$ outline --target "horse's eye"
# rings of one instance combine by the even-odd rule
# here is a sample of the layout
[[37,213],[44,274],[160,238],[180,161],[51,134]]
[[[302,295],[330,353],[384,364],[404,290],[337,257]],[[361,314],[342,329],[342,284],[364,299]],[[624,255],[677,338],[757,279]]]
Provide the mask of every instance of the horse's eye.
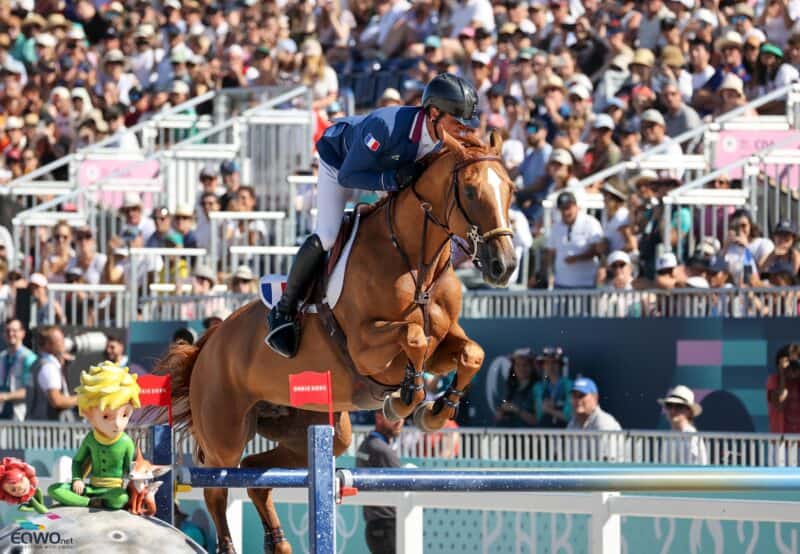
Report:
[[474,186],[469,185],[465,187],[465,195],[468,200],[474,200],[477,196],[477,188]]

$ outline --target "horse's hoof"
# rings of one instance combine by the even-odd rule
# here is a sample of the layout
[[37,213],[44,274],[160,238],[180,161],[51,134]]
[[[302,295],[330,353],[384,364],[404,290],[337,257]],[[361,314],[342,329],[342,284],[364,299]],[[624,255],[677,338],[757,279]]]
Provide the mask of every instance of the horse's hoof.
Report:
[[223,538],[217,545],[216,554],[236,554],[236,551],[233,542],[231,538]]
[[426,423],[426,414],[429,418],[432,414],[431,410],[433,403],[431,400],[420,404],[419,405],[414,412],[413,419],[414,425],[423,432],[434,432],[439,430],[444,424],[434,428]]
[[395,411],[394,407],[392,402],[394,397],[391,395],[387,395],[384,399],[383,407],[382,411],[385,418],[390,422],[394,422],[405,419]]

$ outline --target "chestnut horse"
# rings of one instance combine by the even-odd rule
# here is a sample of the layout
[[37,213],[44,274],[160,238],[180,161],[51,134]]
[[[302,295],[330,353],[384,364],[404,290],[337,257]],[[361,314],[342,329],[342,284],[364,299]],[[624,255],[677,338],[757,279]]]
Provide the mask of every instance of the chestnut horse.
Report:
[[[508,212],[513,187],[500,159],[501,140],[493,135],[490,147],[469,136],[463,144],[445,135],[445,149],[430,165],[416,185],[389,197],[363,217],[347,265],[347,272],[341,296],[333,312],[346,337],[346,350],[351,362],[333,345],[318,315],[305,313],[300,350],[294,359],[283,358],[264,345],[267,308],[257,301],[244,306],[219,325],[211,328],[196,346],[176,345],[159,364],[157,372],[173,374],[173,400],[177,423],[190,429],[197,442],[199,460],[207,467],[237,467],[246,444],[256,432],[278,443],[274,449],[241,459],[242,468],[307,467],[306,427],[326,423],[326,405],[310,405],[302,410],[289,408],[288,375],[302,371],[331,371],[336,419],[334,449],[337,456],[349,447],[351,435],[348,411],[381,407],[390,419],[404,418],[413,413],[416,424],[428,431],[440,429],[454,414],[460,398],[483,362],[484,352],[458,324],[463,289],[450,264],[452,239],[460,237],[490,285],[505,286],[516,265]],[[292,552],[282,533],[269,489],[247,489],[264,525],[266,552]],[[226,518],[227,489],[209,488],[203,492],[219,538],[218,551],[234,551]],[[442,375],[456,370],[455,382],[435,403],[424,401],[422,369]],[[352,369],[395,391],[403,384],[403,391],[366,401],[353,393],[358,377]]]

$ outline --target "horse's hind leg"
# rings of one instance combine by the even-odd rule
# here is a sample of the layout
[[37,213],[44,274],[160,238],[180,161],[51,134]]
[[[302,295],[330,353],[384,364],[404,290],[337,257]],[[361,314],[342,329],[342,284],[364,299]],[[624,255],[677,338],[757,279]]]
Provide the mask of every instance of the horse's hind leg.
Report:
[[[259,514],[264,530],[264,554],[291,554],[292,550],[291,546],[284,536],[274,505],[272,497],[272,489],[256,488],[248,488],[247,492]],[[269,451],[251,455],[244,458],[241,463],[242,468],[293,468],[302,467],[307,464],[307,458],[281,444]]]
[[455,366],[456,370],[456,376],[454,381],[446,391],[433,403],[425,403],[418,408],[414,415],[414,421],[416,426],[426,432],[436,431],[442,428],[448,419],[455,416],[455,412],[461,398],[474,377],[479,370],[484,360],[484,351],[479,345],[467,337],[460,325],[455,324],[439,345],[427,363],[427,370],[432,373],[441,375],[449,373]]
[[[242,423],[246,419],[245,414],[238,410],[221,394],[211,395],[199,395],[192,399],[193,427],[192,432],[204,457],[202,466],[212,468],[237,467],[252,428],[248,425]],[[208,510],[214,522],[217,535],[217,553],[235,553],[235,548],[226,516],[228,493],[227,488],[205,488],[204,496]]]
[[[282,427],[284,431],[289,431],[292,436],[281,436],[283,433],[269,433],[270,429],[265,429],[263,433],[266,437],[280,440],[279,446],[269,451],[251,455],[244,458],[241,463],[241,467],[254,468],[292,468],[307,467],[308,463],[307,442],[303,430],[310,424],[323,424],[327,422],[327,415],[323,414],[296,410],[292,416],[275,420],[274,427]],[[248,488],[247,492],[258,512],[264,529],[264,554],[291,554],[292,550],[291,546],[284,536],[272,496],[272,489],[257,488]],[[338,420],[335,430],[334,443],[334,455],[338,456],[346,450],[351,441],[351,433],[349,415],[346,411],[335,415]]]

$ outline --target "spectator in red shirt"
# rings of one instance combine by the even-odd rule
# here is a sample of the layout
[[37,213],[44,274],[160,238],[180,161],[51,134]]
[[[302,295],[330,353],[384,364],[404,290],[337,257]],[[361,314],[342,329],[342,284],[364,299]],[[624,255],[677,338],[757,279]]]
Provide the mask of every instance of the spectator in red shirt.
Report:
[[767,394],[770,432],[777,433],[800,433],[800,344],[790,344],[782,347],[778,352],[776,356],[777,373],[770,375],[767,381]]

